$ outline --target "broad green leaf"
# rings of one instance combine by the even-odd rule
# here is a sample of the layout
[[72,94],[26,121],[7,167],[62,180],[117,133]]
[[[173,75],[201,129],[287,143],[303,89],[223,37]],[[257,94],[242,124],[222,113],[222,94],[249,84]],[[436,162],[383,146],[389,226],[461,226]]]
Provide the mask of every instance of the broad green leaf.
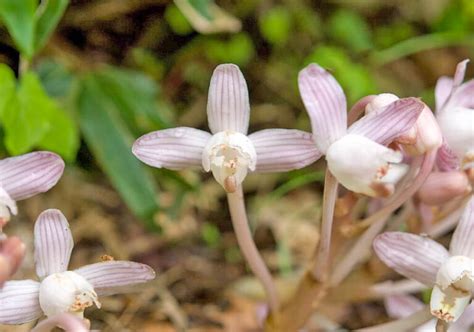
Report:
[[54,102],[53,105],[49,108],[45,110],[47,114],[49,124],[49,129],[38,143],[38,147],[60,154],[65,160],[70,162],[74,161],[79,147],[80,138],[77,126],[69,115]]
[[204,17],[209,20],[212,20],[212,14],[210,9],[210,5],[214,2],[210,0],[187,0],[190,5]]
[[266,11],[259,21],[260,32],[265,39],[270,43],[276,45],[283,45],[289,38],[292,26],[291,16],[288,10],[284,7],[275,7],[267,11]]
[[250,37],[247,33],[242,32],[234,35],[227,41],[223,41],[218,39],[209,39],[205,48],[206,55],[212,60],[217,63],[233,63],[243,67],[252,59],[255,54],[255,49],[252,41]]
[[17,47],[26,58],[32,58],[34,50],[35,26],[35,11],[39,0],[0,0],[0,17],[6,26],[14,41]]
[[55,98],[63,99],[67,97],[71,94],[71,90],[75,82],[75,78],[71,72],[60,63],[55,61],[51,59],[44,59],[35,66],[35,70],[37,73],[47,94],[52,97]]
[[153,80],[139,72],[109,66],[102,70],[95,73],[95,79],[101,84],[103,92],[117,105],[117,109],[129,127],[135,130],[135,133],[142,133],[144,128],[146,130],[165,128],[171,126],[168,119],[169,111],[165,105],[157,105],[157,100],[159,96],[159,88]]
[[360,15],[353,11],[342,9],[335,12],[331,17],[328,24],[328,32],[331,37],[354,51],[359,52],[372,48],[372,39],[370,27]]
[[4,110],[10,105],[11,101],[15,96],[16,85],[16,81],[14,73],[11,68],[4,64],[0,64],[0,120],[3,116]]
[[36,13],[37,17],[36,29],[35,34],[35,41],[34,48],[35,52],[39,51],[44,45],[54,30],[66,9],[69,3],[69,0],[42,0],[40,5]]
[[2,122],[5,132],[5,144],[8,151],[12,154],[21,154],[29,151],[38,143],[49,128],[49,123],[47,115],[48,109],[55,106],[45,93],[37,76],[31,72],[25,72],[22,77],[15,97],[11,99],[11,102],[2,114]]
[[142,218],[151,229],[157,229],[157,225],[153,221],[153,216],[158,209],[156,198],[157,194],[153,179],[146,168],[131,152],[131,147],[134,140],[124,122],[118,114],[117,105],[108,96],[101,85],[91,73],[82,80],[79,90],[77,102],[81,129],[85,140],[89,148],[115,187],[120,193],[131,210],[138,216]]

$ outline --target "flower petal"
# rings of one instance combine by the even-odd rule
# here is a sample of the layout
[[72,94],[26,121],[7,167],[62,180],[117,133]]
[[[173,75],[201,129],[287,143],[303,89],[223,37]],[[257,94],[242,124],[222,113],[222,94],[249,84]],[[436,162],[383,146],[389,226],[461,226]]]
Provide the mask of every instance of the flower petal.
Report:
[[452,238],[450,247],[450,251],[451,255],[458,255],[467,256],[474,259],[474,195],[469,201],[466,206],[462,216],[457,226]]
[[299,130],[281,129],[269,129],[256,132],[249,136],[257,152],[257,160],[256,171],[261,172],[283,172],[302,168],[314,162],[320,158],[322,154],[318,150],[315,145],[311,134]]
[[451,100],[450,101],[450,105],[451,105],[468,108],[472,110],[474,107],[474,80],[471,80],[463,84],[457,89],[453,95]]
[[453,89],[455,89],[461,85],[464,79],[468,62],[470,61],[469,59],[465,59],[457,64],[455,74],[453,80]]
[[460,161],[459,159],[449,146],[445,139],[443,139],[443,142],[440,148],[438,149],[436,157],[436,164],[441,171],[445,172],[458,170],[460,166]]
[[453,79],[449,77],[445,76],[439,78],[436,84],[435,90],[435,94],[436,112],[438,113],[442,109],[449,97],[452,91],[453,87]]
[[387,313],[391,318],[395,318],[397,319],[406,317],[422,309],[425,305],[422,301],[411,295],[398,294],[388,296],[384,299],[384,303]]
[[36,266],[36,271],[39,278],[43,278],[51,274],[66,271],[68,266],[71,253],[74,245],[69,225],[67,220],[60,210],[52,209],[48,209],[40,214],[35,224],[34,231],[35,260]]
[[56,184],[63,173],[65,164],[62,159],[57,155],[50,152],[43,151],[39,152],[34,152],[14,157],[7,158],[0,161],[0,184],[14,200],[21,200],[43,192],[47,191]]
[[312,129],[316,145],[321,152],[325,153],[329,145],[341,137],[346,133],[347,123],[347,105],[344,93],[340,85],[331,74],[317,64],[311,64],[299,72],[298,82],[300,94],[311,121]]
[[42,311],[39,302],[39,282],[32,280],[22,280],[20,281],[7,281],[0,291],[0,324],[20,324],[32,321],[42,316]]
[[428,238],[412,234],[399,232],[387,232],[378,236],[374,241],[373,246],[376,253],[381,260],[388,266],[406,277],[414,279],[429,286],[434,284],[436,279],[436,275],[441,265],[448,257],[448,252],[443,246]]
[[425,105],[415,97],[400,99],[388,105],[385,110],[377,112],[370,113],[354,123],[347,131],[351,134],[355,134],[364,136],[382,145],[387,145],[398,136],[409,130],[415,125],[416,121],[423,110]]
[[214,134],[221,131],[233,131],[246,134],[248,130],[250,110],[248,91],[247,85],[244,77],[238,66],[233,64],[223,64],[216,67],[213,73],[210,84],[208,96],[207,112],[208,118],[208,122],[211,132]]
[[107,261],[84,266],[74,271],[87,279],[87,281],[93,285],[98,295],[110,295],[119,292],[113,288],[138,284],[149,281],[155,278],[155,273],[152,268],[147,265],[129,261]]
[[178,170],[186,168],[202,168],[202,154],[205,146],[211,136],[208,132],[188,127],[179,127],[175,128],[156,131],[145,135],[136,140],[132,148],[133,154],[143,162],[153,167],[162,168],[162,167],[174,170]]

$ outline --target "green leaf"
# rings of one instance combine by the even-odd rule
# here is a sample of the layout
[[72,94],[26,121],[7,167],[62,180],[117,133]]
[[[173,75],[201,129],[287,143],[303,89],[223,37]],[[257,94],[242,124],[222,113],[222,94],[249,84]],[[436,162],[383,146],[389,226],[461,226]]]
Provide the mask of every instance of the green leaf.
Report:
[[35,25],[35,11],[39,0],[0,0],[0,17],[6,26],[14,41],[17,47],[26,58],[32,58],[34,51]]
[[165,105],[157,105],[156,101],[159,96],[159,88],[155,82],[147,76],[139,72],[131,70],[117,68],[109,66],[95,73],[95,79],[102,85],[104,93],[116,104],[118,110],[125,121],[136,132],[142,133],[144,128],[145,130],[165,128],[171,126],[168,119],[169,111]]
[[29,151],[38,143],[49,128],[49,124],[47,114],[48,108],[55,106],[45,93],[37,76],[31,72],[26,72],[22,77],[16,94],[2,115],[2,122],[5,132],[5,144],[8,151],[12,154],[21,154]]
[[78,128],[69,115],[54,102],[52,106],[45,110],[47,115],[49,124],[50,124],[49,129],[38,143],[38,147],[58,153],[67,161],[72,162],[74,161],[79,147],[80,139]]
[[287,8],[283,7],[275,7],[264,13],[259,22],[260,31],[263,37],[270,43],[276,45],[282,45],[286,43],[289,38],[292,27],[291,16]]
[[360,15],[353,11],[342,9],[334,13],[329,20],[328,27],[328,31],[330,36],[342,44],[357,52],[363,51],[372,48],[372,39],[370,27]]
[[185,35],[189,34],[194,31],[192,27],[186,18],[177,7],[173,4],[167,6],[165,12],[164,17],[170,26],[174,33],[181,35]]
[[[36,25],[35,38],[34,51],[36,52],[40,50],[44,45],[54,30],[66,9],[69,3],[69,0],[43,0],[38,8],[37,13],[37,21]],[[21,2],[22,0],[18,1]]]
[[187,0],[188,3],[198,12],[204,17],[209,20],[213,19],[209,6],[214,2],[210,0]]
[[205,48],[205,51],[208,57],[215,62],[220,63],[233,63],[243,67],[255,56],[255,49],[252,40],[248,34],[243,32],[234,35],[227,41],[223,41],[216,39],[209,39]]
[[80,85],[77,102],[81,129],[85,140],[89,148],[115,187],[120,193],[131,210],[146,222],[150,229],[157,229],[157,225],[153,221],[153,216],[158,210],[156,189],[154,185],[154,180],[149,173],[144,164],[134,157],[131,151],[131,146],[134,140],[125,123],[118,114],[117,105],[108,96],[103,87],[91,73],[83,79]]
[[35,66],[35,70],[39,77],[41,81],[44,88],[48,95],[54,98],[64,99],[68,97],[71,93],[72,88],[75,82],[75,78],[71,72],[62,64],[51,59],[44,59]]
[[16,81],[14,73],[11,68],[4,64],[0,64],[0,118],[3,118],[3,114],[5,109],[11,104],[11,100],[15,97]]

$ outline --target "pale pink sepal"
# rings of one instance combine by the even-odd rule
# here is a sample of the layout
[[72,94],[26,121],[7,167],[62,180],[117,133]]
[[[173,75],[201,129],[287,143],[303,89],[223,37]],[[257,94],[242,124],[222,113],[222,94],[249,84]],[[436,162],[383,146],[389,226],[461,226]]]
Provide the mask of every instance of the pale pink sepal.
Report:
[[86,324],[86,320],[79,317],[70,313],[61,313],[43,320],[36,325],[30,332],[46,332],[53,331],[57,326],[67,332],[88,332],[90,327]]
[[436,157],[436,164],[439,169],[444,172],[452,171],[460,169],[460,160],[452,150],[447,143],[445,139],[443,139],[443,142],[440,148],[438,149]]
[[256,171],[261,172],[283,172],[302,168],[314,162],[323,155],[316,148],[311,134],[299,130],[281,129],[268,129],[252,133],[249,137],[253,144],[257,153],[257,158]]
[[247,85],[244,77],[238,66],[233,64],[223,64],[216,67],[213,73],[210,84],[208,95],[208,102],[207,106],[208,122],[210,129],[213,134],[223,131],[233,131],[246,134],[248,130],[250,110],[249,98]]
[[39,302],[39,282],[32,280],[22,280],[20,281],[7,281],[0,291],[0,324],[20,324],[35,320],[43,315]]
[[208,132],[188,127],[174,128],[156,131],[145,135],[136,140],[132,148],[133,154],[143,162],[151,166],[160,168],[162,167],[175,170],[187,168],[202,168],[202,154],[205,146],[211,136]]
[[143,283],[155,278],[155,273],[152,268],[144,264],[127,261],[108,261],[87,265],[74,271],[87,279],[88,282],[92,284],[98,295],[110,295],[115,293],[115,288]]
[[364,136],[382,145],[386,145],[405,132],[411,129],[415,124],[418,118],[425,106],[421,101],[416,98],[411,97],[400,99],[390,104],[383,110],[367,114],[362,118],[354,123],[348,130],[349,133]]
[[374,249],[378,257],[389,267],[406,277],[411,278],[429,286],[433,285],[436,279],[436,275],[441,265],[449,256],[448,252],[443,246],[428,238],[408,233],[396,232],[388,232],[378,235],[373,244]]
[[410,295],[400,294],[396,295],[391,295],[384,298],[384,304],[388,315],[392,318],[397,318],[397,319],[406,317],[420,310],[427,305],[415,297]]
[[57,155],[53,153],[40,151],[42,152],[34,152],[14,157],[7,158],[0,161],[0,184],[14,200],[21,200],[43,192],[47,191],[56,184],[63,173],[64,169],[64,161]]
[[449,77],[445,76],[438,78],[435,88],[435,93],[436,113],[438,113],[442,109],[449,97],[453,88],[453,79]]
[[458,256],[456,255],[471,257],[469,258],[474,258],[474,195],[469,201],[466,206],[459,222],[453,235],[450,246],[450,254],[453,256]]
[[316,145],[321,152],[325,153],[328,147],[335,141],[341,137],[346,133],[347,123],[347,105],[345,95],[340,85],[330,73],[316,64],[311,64],[299,72],[298,82],[300,94],[311,121],[312,129]]
[[438,205],[443,204],[455,198],[469,193],[472,189],[467,176],[465,172],[457,171],[452,171],[450,172],[432,172],[423,184],[418,191],[417,195],[421,202],[428,205]]
[[67,220],[60,210],[53,209],[49,209],[40,214],[35,224],[34,231],[34,238],[36,271],[39,278],[43,278],[51,274],[65,271],[67,270],[73,246],[73,241],[69,225]]
[[453,80],[453,91],[461,85],[464,79],[467,67],[468,62],[470,61],[469,59],[465,59],[457,64],[455,74]]

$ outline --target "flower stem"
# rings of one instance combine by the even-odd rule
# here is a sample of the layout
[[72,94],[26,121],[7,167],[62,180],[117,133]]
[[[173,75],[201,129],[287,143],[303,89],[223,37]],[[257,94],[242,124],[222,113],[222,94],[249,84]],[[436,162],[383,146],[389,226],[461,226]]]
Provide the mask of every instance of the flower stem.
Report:
[[257,278],[259,279],[263,286],[267,295],[270,308],[276,318],[279,306],[279,302],[277,292],[271,274],[257,249],[250,230],[246,212],[242,187],[238,186],[237,190],[233,193],[227,193],[228,204],[233,225],[239,246],[250,268]]
[[31,332],[47,332],[52,331],[55,327],[59,327],[66,331],[75,332],[85,332],[89,331],[89,327],[86,324],[85,320],[71,314],[67,313],[63,313],[56,315],[46,319],[40,322],[36,327],[31,330]]
[[379,331],[388,332],[411,331],[416,327],[428,321],[433,318],[428,308],[425,308],[407,317],[394,321],[370,327],[357,330],[357,331],[362,332],[381,332]]
[[445,321],[438,319],[436,325],[436,332],[446,332],[448,329],[448,325]]
[[338,182],[336,178],[332,175],[328,169],[326,171],[324,189],[322,212],[321,230],[320,241],[316,250],[314,263],[312,269],[311,269],[315,278],[319,281],[324,282],[327,278],[330,253],[330,249],[335,205],[337,197]]

